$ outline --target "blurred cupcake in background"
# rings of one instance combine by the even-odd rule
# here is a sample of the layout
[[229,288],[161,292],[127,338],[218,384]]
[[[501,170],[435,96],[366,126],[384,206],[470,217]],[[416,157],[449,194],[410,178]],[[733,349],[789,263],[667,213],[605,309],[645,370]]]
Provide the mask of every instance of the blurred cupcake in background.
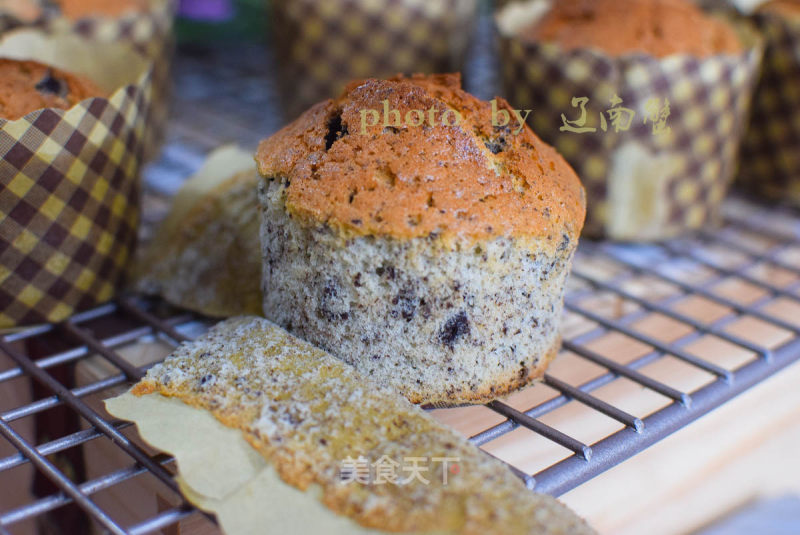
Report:
[[119,43],[127,44],[153,63],[152,98],[147,124],[145,159],[149,160],[157,157],[164,139],[169,110],[169,100],[171,92],[171,71],[174,42],[173,30],[174,0],[51,0],[60,16],[50,17],[48,26],[55,30],[73,31],[102,43]]
[[152,3],[147,0],[50,0],[49,4],[59,12],[63,16],[71,20],[76,21],[86,18],[99,16],[106,17],[120,17],[129,13],[143,13],[150,9]]
[[273,32],[279,72],[279,83],[284,102],[286,120],[291,119],[318,101],[337,96],[346,83],[355,78],[385,77],[399,73],[461,71],[471,30],[477,16],[478,0],[287,0],[273,0],[272,5]]
[[586,187],[588,200],[587,235],[637,241],[664,239],[717,222],[719,208],[731,181],[762,49],[754,33],[703,12],[689,0],[537,0],[509,3],[495,14],[501,41],[501,61],[506,97],[515,108],[530,109],[534,129],[549,143],[555,146],[575,168]]
[[145,151],[146,159],[157,157],[163,138],[167,120],[170,91],[170,74],[174,40],[172,31],[174,6],[173,0],[0,0],[0,34],[3,30],[3,13],[5,13],[6,29],[21,26],[33,27],[49,33],[76,34],[89,38],[100,46],[111,43],[121,43],[128,46],[153,63],[153,94],[148,123],[147,145]]
[[52,34],[33,29],[20,29],[5,34],[0,41],[0,221],[0,329],[38,323],[61,321],[75,312],[108,300],[122,287],[133,257],[139,217],[139,175],[147,132],[146,127],[151,95],[152,64],[122,43],[103,44],[72,34]]
[[776,200],[783,200],[800,207],[800,0],[772,0],[761,5],[753,15],[752,19],[766,40],[762,70],[755,94],[749,126],[742,147],[739,179],[744,188],[757,195]]

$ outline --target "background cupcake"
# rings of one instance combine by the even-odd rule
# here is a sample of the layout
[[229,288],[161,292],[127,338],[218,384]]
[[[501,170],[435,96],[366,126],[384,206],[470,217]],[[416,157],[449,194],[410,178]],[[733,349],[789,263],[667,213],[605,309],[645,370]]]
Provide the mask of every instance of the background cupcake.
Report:
[[762,5],[752,18],[764,37],[765,45],[763,65],[753,104],[750,122],[742,147],[740,177],[741,183],[750,191],[774,200],[781,199],[800,207],[800,101],[800,2],[793,0],[773,0]]
[[99,47],[97,43],[73,35],[49,36],[33,30],[17,30],[6,35],[0,42],[0,96],[0,217],[3,221],[0,244],[0,328],[43,322],[59,322],[78,310],[109,300],[123,282],[135,244],[138,219],[139,170],[142,160],[150,94],[151,72],[148,63],[132,50],[121,45]]
[[581,177],[587,190],[588,203],[587,234],[625,240],[650,240],[666,238],[716,222],[718,209],[731,180],[761,51],[753,37],[736,31],[724,21],[709,17],[687,0],[565,0],[553,3],[542,1],[509,4],[498,12],[496,18],[501,36],[501,63],[507,97],[515,108],[532,109],[534,128],[566,157]]
[[164,137],[170,93],[170,75],[174,41],[172,30],[174,5],[173,0],[47,0],[0,0],[0,34],[6,27],[29,26],[51,33],[74,33],[91,39],[102,46],[106,44],[119,43],[128,46],[153,63],[153,92],[148,120],[148,132],[145,157],[149,160],[157,155]]

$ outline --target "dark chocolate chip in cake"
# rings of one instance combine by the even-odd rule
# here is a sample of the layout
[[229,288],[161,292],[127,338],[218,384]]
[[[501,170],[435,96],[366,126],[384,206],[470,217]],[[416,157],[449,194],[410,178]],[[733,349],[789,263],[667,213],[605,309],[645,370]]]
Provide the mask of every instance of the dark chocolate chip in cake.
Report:
[[35,87],[40,93],[56,95],[62,98],[66,97],[68,93],[68,86],[64,81],[54,76],[51,70],[48,70],[44,78],[43,78],[37,83]]
[[470,331],[469,320],[465,311],[461,311],[449,318],[438,334],[441,343],[452,349],[453,349],[457,341],[464,336],[469,334]]
[[485,146],[494,154],[498,154],[506,149],[507,145],[506,141],[504,137],[501,137],[495,140],[488,140],[484,141]]

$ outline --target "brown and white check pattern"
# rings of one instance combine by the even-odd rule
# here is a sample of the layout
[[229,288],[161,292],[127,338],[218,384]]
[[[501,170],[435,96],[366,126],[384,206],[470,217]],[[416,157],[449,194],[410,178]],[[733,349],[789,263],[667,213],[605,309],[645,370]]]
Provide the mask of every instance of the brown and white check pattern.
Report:
[[92,17],[72,22],[62,18],[45,21],[44,27],[48,29],[73,31],[101,43],[109,43],[118,42],[130,44],[137,52],[153,62],[152,95],[145,144],[145,158],[149,160],[156,157],[163,142],[169,113],[169,101],[171,93],[171,69],[174,46],[173,24],[175,5],[175,0],[152,0],[150,10],[139,13],[127,13],[118,18]]
[[16,121],[0,120],[0,290],[0,328],[62,320],[77,310],[108,300],[123,281],[135,244],[139,213],[139,170],[142,160],[151,89],[152,72],[148,71],[134,84],[121,88],[108,98],[88,99],[65,111],[49,108],[36,111]]
[[750,122],[742,147],[739,180],[748,190],[772,199],[786,200],[800,207],[800,18],[790,19],[767,13],[760,13],[752,17],[765,39],[765,49],[762,69],[753,102]]
[[279,80],[284,97],[287,119],[291,119],[316,102],[336,96],[347,82],[357,78],[384,77],[400,73],[423,72],[445,72],[461,69],[471,26],[476,18],[477,0],[285,0],[274,0],[272,4],[276,55],[280,72]]
[[[506,97],[514,108],[530,109],[534,131],[547,142],[556,147],[575,169],[587,189],[588,211],[585,232],[590,235],[629,240],[648,240],[665,238],[715,222],[718,209],[734,174],[737,155],[761,54],[760,45],[738,56],[717,56],[703,59],[686,56],[674,56],[661,59],[640,55],[613,58],[594,50],[565,51],[555,44],[529,42],[505,35],[501,40],[501,61]],[[614,197],[609,191],[610,172],[617,152],[635,147],[653,161],[667,162],[671,171],[656,170],[665,174],[648,194],[653,198]],[[563,113],[569,121],[579,117],[579,109],[572,106],[572,97],[588,97],[586,126],[598,128],[595,133],[561,132]],[[662,104],[669,100],[669,114],[665,124],[670,133],[654,135],[652,122],[644,122],[651,98]],[[610,123],[611,100],[615,95],[622,99],[620,106],[633,110],[635,114],[630,130],[616,132]],[[608,224],[612,214],[618,219],[638,222],[625,228]],[[608,131],[600,129],[600,114],[605,114]]]
[[[156,157],[164,138],[169,111],[168,107],[171,91],[171,67],[174,48],[173,22],[175,7],[175,0],[152,0],[148,11],[126,13],[119,17],[90,17],[72,21],[58,15],[57,10],[51,8],[43,10],[44,17],[32,25],[29,25],[50,33],[65,32],[76,33],[99,43],[126,43],[144,57],[153,62],[153,93],[149,114],[146,141],[145,156],[148,160]],[[0,15],[0,35],[5,30],[25,25],[7,15]]]

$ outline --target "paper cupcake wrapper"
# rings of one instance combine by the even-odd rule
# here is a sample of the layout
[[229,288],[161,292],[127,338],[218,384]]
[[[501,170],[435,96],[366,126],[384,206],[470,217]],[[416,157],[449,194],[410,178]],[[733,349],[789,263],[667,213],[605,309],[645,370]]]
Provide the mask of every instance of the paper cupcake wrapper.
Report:
[[[514,108],[531,110],[533,130],[562,154],[574,168],[586,188],[588,205],[585,233],[590,236],[639,241],[664,239],[717,222],[718,210],[731,182],[762,50],[754,36],[747,37],[754,45],[741,55],[698,58],[680,54],[661,59],[641,54],[613,58],[593,49],[567,51],[555,44],[529,42],[514,36],[508,29],[508,13],[501,12],[496,19],[501,33],[501,60],[506,96]],[[579,133],[561,129],[580,125],[581,105],[585,108],[585,127],[596,131]]]
[[276,56],[279,69],[279,84],[285,103],[287,118],[291,119],[315,103],[338,95],[345,84],[353,79],[390,76],[402,72],[443,72],[459,70],[463,62],[471,26],[476,18],[477,0],[306,0],[275,0],[272,5]]
[[109,17],[95,16],[74,20],[61,16],[52,16],[53,10],[43,10],[44,17],[32,24],[27,25],[15,20],[10,16],[0,17],[0,35],[6,29],[23,25],[33,27],[52,34],[73,33],[83,36],[100,44],[118,43],[131,47],[144,57],[153,62],[153,92],[148,120],[148,132],[144,156],[149,160],[157,156],[164,139],[169,110],[169,102],[171,94],[171,68],[174,45],[173,22],[175,9],[174,0],[152,0],[148,11],[126,13],[119,17]]
[[169,104],[171,93],[171,71],[175,40],[173,32],[174,0],[152,0],[152,9],[141,13],[129,13],[117,18],[93,17],[72,21],[62,18],[47,21],[46,27],[55,30],[65,30],[72,31],[102,43],[120,43],[129,45],[153,63],[152,85],[153,89],[145,146],[145,160],[151,160],[157,156],[164,141],[169,112]]
[[771,199],[785,200],[800,207],[800,17],[789,19],[767,13],[760,13],[753,16],[753,20],[765,38],[765,48],[761,74],[753,100],[750,122],[742,146],[739,179],[741,185],[748,190]]
[[89,77],[110,94],[108,98],[89,98],[66,110],[50,108],[35,111],[15,121],[0,119],[0,293],[0,328],[62,320],[76,311],[109,300],[122,283],[135,246],[139,213],[139,176],[152,88],[150,64],[126,46],[99,46],[76,36],[47,36],[33,29],[9,33],[0,42],[0,57],[29,58]]

